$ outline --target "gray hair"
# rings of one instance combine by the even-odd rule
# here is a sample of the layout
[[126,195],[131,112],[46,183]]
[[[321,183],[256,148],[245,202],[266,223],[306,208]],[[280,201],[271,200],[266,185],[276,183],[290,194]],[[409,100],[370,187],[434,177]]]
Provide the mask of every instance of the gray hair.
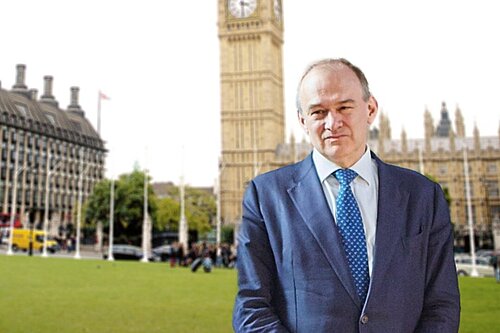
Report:
[[372,96],[370,91],[368,82],[362,70],[344,58],[327,58],[325,59],[319,60],[312,63],[307,67],[300,79],[297,90],[296,97],[296,103],[297,111],[302,114],[303,111],[300,104],[300,91],[302,83],[304,79],[314,68],[326,65],[326,66],[330,66],[340,64],[344,65],[353,71],[356,76],[360,82],[362,90],[363,96],[363,100],[366,102]]

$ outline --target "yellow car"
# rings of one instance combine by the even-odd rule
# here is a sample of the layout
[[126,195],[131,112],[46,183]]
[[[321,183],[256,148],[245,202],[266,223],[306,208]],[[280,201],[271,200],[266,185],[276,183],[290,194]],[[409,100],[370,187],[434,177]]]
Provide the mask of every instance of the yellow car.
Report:
[[[45,232],[41,230],[19,229],[13,229],[13,236],[12,247],[13,251],[22,250],[28,250],[30,245],[30,241],[32,242],[33,250],[43,251],[43,245]],[[47,250],[52,253],[56,252],[59,248],[58,242],[47,238]]]

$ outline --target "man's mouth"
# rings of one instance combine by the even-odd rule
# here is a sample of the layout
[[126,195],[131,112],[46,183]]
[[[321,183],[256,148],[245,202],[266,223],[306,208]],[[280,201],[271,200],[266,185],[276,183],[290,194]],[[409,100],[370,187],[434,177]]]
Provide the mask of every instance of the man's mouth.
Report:
[[325,135],[323,138],[323,140],[331,140],[335,141],[341,138],[347,136],[344,134],[337,133],[333,134]]

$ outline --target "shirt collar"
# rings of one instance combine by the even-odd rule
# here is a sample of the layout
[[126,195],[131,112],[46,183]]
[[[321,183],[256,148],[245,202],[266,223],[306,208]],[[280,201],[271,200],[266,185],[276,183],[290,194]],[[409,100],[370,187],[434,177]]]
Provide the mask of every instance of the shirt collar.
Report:
[[[365,153],[362,156],[350,169],[354,170],[360,177],[370,185],[375,184],[376,168],[374,168],[374,161],[372,161],[370,148],[367,145]],[[318,151],[314,147],[312,155],[313,160],[319,179],[322,183],[334,172],[342,167],[329,160],[325,157]]]

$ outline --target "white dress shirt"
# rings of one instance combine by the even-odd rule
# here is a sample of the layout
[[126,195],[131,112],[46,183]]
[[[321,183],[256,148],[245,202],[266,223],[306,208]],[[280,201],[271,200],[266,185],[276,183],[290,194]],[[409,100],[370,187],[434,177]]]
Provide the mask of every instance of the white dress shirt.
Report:
[[[365,152],[362,156],[350,169],[354,170],[358,175],[350,184],[354,196],[358,204],[363,222],[366,239],[369,271],[371,277],[373,265],[375,239],[377,216],[378,192],[378,170],[375,161],[372,160],[369,147],[367,147]],[[313,161],[326,198],[330,207],[332,215],[336,217],[336,200],[340,187],[339,183],[332,173],[341,168],[341,167],[330,161],[314,149],[312,155]]]

